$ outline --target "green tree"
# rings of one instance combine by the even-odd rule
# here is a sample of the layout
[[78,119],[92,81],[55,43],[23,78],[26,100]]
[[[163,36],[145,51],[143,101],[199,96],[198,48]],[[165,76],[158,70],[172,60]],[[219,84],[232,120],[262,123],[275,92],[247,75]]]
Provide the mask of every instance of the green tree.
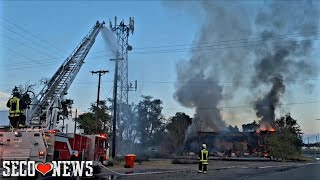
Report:
[[169,153],[177,153],[181,152],[184,144],[185,139],[187,134],[187,130],[189,126],[190,126],[192,122],[192,118],[184,113],[180,112],[177,112],[174,116],[169,119],[169,122],[166,127],[167,132],[166,139],[166,146]]
[[[83,129],[85,134],[107,133],[110,131],[110,124],[111,120],[110,109],[111,108],[106,105],[106,101],[99,101],[99,106],[97,109],[96,103],[91,103],[90,112],[84,113],[80,115],[79,116],[77,120],[78,126],[78,128]],[[96,132],[96,113],[98,113],[98,132]]]
[[126,143],[129,142],[134,143],[137,137],[136,126],[137,128],[137,117],[136,108],[134,104],[132,103],[133,104],[125,105],[127,104],[122,104],[121,120],[117,122],[117,136],[119,141],[126,141]]
[[300,126],[298,125],[297,120],[293,119],[290,114],[286,114],[285,116],[281,117],[275,121],[276,128],[276,132],[270,136],[267,140],[268,144],[268,147],[270,151],[270,155],[276,158],[284,158],[282,159],[297,158],[300,154],[303,141],[302,140],[302,135]]
[[71,114],[72,110],[73,100],[69,99],[64,99],[66,100],[61,101],[62,108],[61,113],[65,118],[68,118]]
[[164,131],[164,117],[161,113],[163,108],[162,105],[162,101],[158,99],[154,99],[150,96],[142,96],[143,99],[139,102],[136,108],[137,114],[137,129],[136,127],[138,137],[141,143],[142,143],[146,146],[153,146],[157,144],[160,140],[163,135]]

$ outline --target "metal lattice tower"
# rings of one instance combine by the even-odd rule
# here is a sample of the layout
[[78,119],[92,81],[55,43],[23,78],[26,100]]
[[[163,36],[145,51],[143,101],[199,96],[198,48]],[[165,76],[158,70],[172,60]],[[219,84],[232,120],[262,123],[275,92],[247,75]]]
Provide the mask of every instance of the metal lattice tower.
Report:
[[121,121],[121,113],[123,112],[122,107],[123,103],[124,104],[128,105],[129,80],[128,82],[128,51],[132,51],[132,45],[131,47],[128,43],[128,39],[131,32],[132,35],[134,31],[134,18],[132,17],[129,18],[129,25],[125,25],[124,20],[122,20],[118,26],[117,21],[117,17],[115,17],[114,24],[113,26],[111,20],[110,21],[110,29],[117,34],[117,41],[120,47],[119,49],[119,53],[120,57],[118,58],[124,59],[119,61],[118,72],[118,81],[117,85],[119,89],[119,93],[117,95],[117,104],[119,108],[118,107],[117,120],[118,122]]

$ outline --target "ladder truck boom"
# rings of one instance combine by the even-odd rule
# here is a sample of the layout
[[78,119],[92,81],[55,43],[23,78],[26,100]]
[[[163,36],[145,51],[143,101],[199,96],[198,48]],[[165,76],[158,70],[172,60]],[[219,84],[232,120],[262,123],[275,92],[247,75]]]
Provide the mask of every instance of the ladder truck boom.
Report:
[[[93,173],[96,174],[100,173],[100,163],[106,162],[108,158],[108,138],[106,134],[92,135],[88,135],[72,133],[68,133],[61,132],[56,128],[57,124],[57,119],[60,114],[62,105],[62,101],[74,79],[81,68],[88,53],[92,47],[97,36],[103,27],[105,23],[97,21],[88,34],[83,39],[67,59],[66,59],[39,93],[32,98],[31,106],[26,113],[27,118],[26,127],[16,129],[9,126],[0,127],[0,179],[2,179],[3,161],[33,161],[36,163],[44,163],[56,161],[66,161],[75,160],[80,161],[84,160],[93,161]],[[27,166],[23,166],[22,169],[27,170]],[[36,179],[38,174],[31,178]]]
[[41,91],[33,99],[30,107],[27,111],[27,120],[26,124],[29,126],[41,126],[47,130],[51,129],[55,129],[57,121],[59,109],[61,106],[61,101],[64,95],[66,95],[69,88],[79,71],[84,62],[84,60],[94,43],[97,36],[105,23],[97,21],[96,23],[90,31],[82,40],[67,59],[63,63],[51,78],[45,85]]

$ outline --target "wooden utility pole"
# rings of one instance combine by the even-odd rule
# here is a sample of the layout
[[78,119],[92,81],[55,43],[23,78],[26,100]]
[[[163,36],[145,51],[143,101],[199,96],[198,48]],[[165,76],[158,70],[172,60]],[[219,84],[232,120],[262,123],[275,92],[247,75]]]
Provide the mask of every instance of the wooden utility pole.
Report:
[[100,70],[98,71],[91,71],[92,74],[97,74],[99,75],[98,86],[97,100],[96,109],[96,120],[95,118],[96,124],[96,133],[98,133],[98,114],[99,104],[100,90],[101,76],[104,75],[104,74],[110,72],[107,70]]

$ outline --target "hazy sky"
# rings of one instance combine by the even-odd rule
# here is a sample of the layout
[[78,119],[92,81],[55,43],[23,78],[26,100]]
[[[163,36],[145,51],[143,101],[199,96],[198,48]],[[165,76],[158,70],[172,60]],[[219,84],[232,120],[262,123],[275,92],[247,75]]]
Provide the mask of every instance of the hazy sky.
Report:
[[[130,43],[133,47],[133,51],[129,55],[129,81],[138,80],[138,91],[129,93],[129,101],[137,103],[142,95],[150,95],[163,101],[164,112],[165,116],[172,116],[178,111],[183,111],[192,116],[194,110],[185,108],[174,100],[173,95],[175,90],[176,72],[176,65],[189,60],[191,53],[188,49],[193,42],[206,18],[201,11],[190,13],[189,9],[170,1],[154,1],[150,2],[144,1],[98,1],[94,2],[82,1],[55,1],[33,1],[29,2],[21,1],[0,1],[0,8],[0,108],[5,110],[4,104],[15,85],[39,83],[42,78],[50,78],[60,65],[89,31],[98,19],[108,22],[109,18],[113,19],[115,15],[127,23],[130,16],[135,17],[135,32],[130,38]],[[74,107],[82,111],[87,111],[91,102],[96,100],[97,83],[98,77],[90,73],[91,70],[109,69],[110,73],[102,77],[101,99],[112,96],[112,84],[114,69],[114,63],[109,61],[110,55],[107,51],[102,36],[98,35],[97,39],[85,61],[84,65],[69,90],[68,98],[75,99]],[[302,103],[283,106],[276,111],[277,116],[290,112],[298,121],[305,133],[319,133],[320,121],[314,120],[320,117],[320,98],[319,94],[320,86],[320,80],[319,75],[308,81],[312,86],[312,91],[307,90],[299,82],[289,87],[281,103]],[[256,119],[255,113],[251,107],[240,107],[236,108],[222,108],[223,119],[228,123],[240,126],[244,123],[248,123]],[[248,87],[245,83],[236,91],[241,96],[223,101],[221,107],[248,106],[255,100]],[[250,9],[249,15],[261,10],[265,5],[262,1],[244,1],[240,3]],[[320,56],[316,52],[320,49],[319,41],[315,39],[316,46],[311,61],[317,61]],[[228,82],[233,81],[225,77],[219,77],[221,82]],[[172,51],[178,48],[185,48],[186,50],[176,52]],[[222,83],[225,89],[228,89],[229,83]],[[239,34],[239,39],[251,37],[244,37]],[[299,4],[290,4],[298,8]],[[233,4],[236,8],[237,4],[235,0]],[[229,49],[221,49],[227,53]],[[41,65],[34,61],[41,61]],[[319,102],[317,103],[304,103],[305,102]],[[49,45],[44,42],[48,42],[54,46]],[[230,40],[226,34],[226,40]],[[158,50],[170,50],[168,52]],[[24,30],[17,28],[21,26]]]

